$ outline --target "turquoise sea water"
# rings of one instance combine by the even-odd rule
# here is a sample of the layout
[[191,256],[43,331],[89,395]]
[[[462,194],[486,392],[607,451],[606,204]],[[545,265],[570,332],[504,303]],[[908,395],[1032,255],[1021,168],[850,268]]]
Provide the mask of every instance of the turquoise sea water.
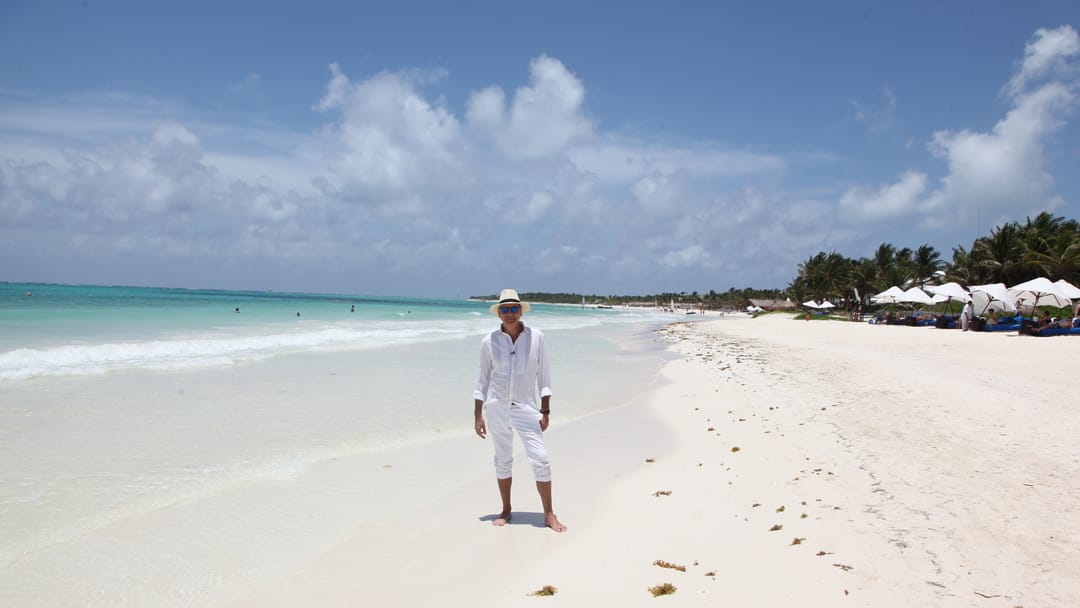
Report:
[[[208,506],[225,501],[238,513],[266,510],[267,502],[245,502],[248,491],[301,483],[307,472],[336,463],[357,463],[348,485],[377,491],[385,470],[368,462],[401,449],[429,453],[434,468],[477,449],[484,455],[437,479],[450,483],[466,474],[487,475],[490,456],[472,432],[472,396],[481,337],[499,324],[484,302],[320,294],[0,283],[0,463],[0,605],[68,605],[77,596],[81,605],[140,605],[139,596],[154,597],[157,606],[186,605],[196,583],[209,595],[236,582],[225,564],[188,560],[186,570],[167,565],[167,555],[152,553],[154,546],[183,545],[191,530],[174,519],[187,512],[210,518],[225,512]],[[545,331],[551,356],[556,428],[597,412],[624,405],[650,389],[666,352],[652,330],[683,317],[650,310],[612,310],[536,304],[524,322]],[[367,498],[342,499],[335,481],[316,500],[341,506],[341,517],[322,519],[306,539],[321,543],[393,506]],[[81,569],[84,587],[72,586],[71,562],[121,536],[152,537],[155,543],[139,543],[140,551],[96,555],[93,569]],[[307,507],[279,505],[272,520],[286,531],[309,523]],[[263,546],[266,531],[254,529],[235,540],[243,546]],[[135,569],[146,569],[135,584]],[[80,602],[91,591],[95,602]],[[146,522],[169,521],[158,528]]]
[[[133,369],[185,369],[233,364],[293,353],[383,348],[480,334],[492,324],[488,304],[473,301],[396,298],[351,295],[0,283],[0,380],[62,375],[81,375]],[[552,331],[645,322],[656,316],[638,311],[613,311],[539,304],[534,306],[528,322]]]

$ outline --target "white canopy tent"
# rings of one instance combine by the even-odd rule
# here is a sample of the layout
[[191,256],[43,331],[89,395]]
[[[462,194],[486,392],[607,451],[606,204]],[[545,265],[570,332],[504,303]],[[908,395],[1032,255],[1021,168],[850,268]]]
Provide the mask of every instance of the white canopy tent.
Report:
[[808,300],[810,301],[803,302],[802,305],[811,308],[816,309],[820,309],[821,307],[817,302],[813,300]]
[[829,309],[834,308],[835,305],[834,305],[830,302],[828,300],[824,300],[819,306],[819,308],[824,309]]

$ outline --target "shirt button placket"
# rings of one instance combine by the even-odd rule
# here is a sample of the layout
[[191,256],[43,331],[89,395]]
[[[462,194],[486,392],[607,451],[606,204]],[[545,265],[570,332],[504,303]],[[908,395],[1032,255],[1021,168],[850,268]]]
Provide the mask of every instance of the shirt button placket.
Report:
[[508,384],[509,388],[509,393],[508,397],[512,404],[515,400],[516,395],[515,388],[516,366],[517,360],[516,362],[515,346],[512,340],[510,345],[509,366],[509,380]]

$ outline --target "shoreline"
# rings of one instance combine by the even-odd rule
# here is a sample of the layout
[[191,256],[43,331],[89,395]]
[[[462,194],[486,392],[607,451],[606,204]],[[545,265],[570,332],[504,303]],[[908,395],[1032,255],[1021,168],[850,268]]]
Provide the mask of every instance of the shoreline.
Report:
[[[636,606],[655,601],[647,588],[669,582],[678,590],[665,601],[696,605],[905,606],[1072,606],[1080,603],[1080,518],[1075,517],[1080,498],[1080,406],[1071,402],[1071,341],[843,322],[800,323],[785,316],[675,321],[652,335],[672,354],[659,361],[655,379],[637,398],[577,417],[555,410],[547,441],[552,457],[555,510],[570,530],[558,535],[543,527],[539,501],[519,443],[515,456],[514,521],[501,529],[490,525],[498,506],[489,442],[456,432],[431,442],[321,462],[282,479],[268,479],[207,500],[143,514],[67,551],[51,575],[91,599],[96,591],[92,556],[112,556],[131,588],[158,591],[157,605],[233,607],[395,605],[468,602],[478,606],[531,606],[539,600],[584,607],[609,602]],[[4,575],[13,584],[0,591],[14,605],[48,605],[48,599],[24,593],[45,576],[24,564]],[[168,588],[140,587],[164,567],[177,572]],[[604,398],[604,387],[588,387],[586,394],[560,396],[558,403]],[[225,572],[239,574],[225,586],[201,583]],[[547,584],[559,590],[548,601],[529,596]],[[145,605],[145,597],[128,596],[110,605]],[[158,539],[153,530],[188,530],[187,534]],[[461,424],[468,428],[471,410],[462,409]]]
[[[491,446],[473,435],[471,390],[480,335],[351,352],[289,354],[247,364],[188,370],[139,370],[3,383],[9,438],[1,450],[8,466],[0,502],[8,516],[0,527],[7,531],[0,548],[0,604],[26,607],[59,605],[142,606],[150,596],[155,606],[212,606],[290,575],[338,544],[366,530],[376,532],[404,513],[423,512],[460,488],[478,485],[472,497],[491,495]],[[558,426],[573,428],[573,421],[617,406],[647,386],[665,355],[647,322],[575,327],[548,330],[560,347]]]

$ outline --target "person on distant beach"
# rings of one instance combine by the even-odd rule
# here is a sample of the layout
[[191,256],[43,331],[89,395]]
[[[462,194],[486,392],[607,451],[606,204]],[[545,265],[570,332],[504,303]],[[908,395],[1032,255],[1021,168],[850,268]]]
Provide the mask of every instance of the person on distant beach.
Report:
[[998,319],[995,310],[991,309],[989,312],[988,317],[986,321],[986,325],[995,325],[998,323]]
[[960,316],[962,330],[967,331],[969,330],[973,315],[973,306],[970,300],[965,303]]
[[[474,392],[474,426],[476,434],[483,440],[490,431],[494,444],[494,465],[502,507],[492,525],[504,526],[512,519],[511,498],[513,447],[513,434],[515,430],[524,445],[544,511],[545,524],[558,533],[568,529],[558,519],[553,510],[550,463],[543,439],[543,433],[549,425],[551,391],[550,374],[543,332],[524,325],[520,318],[530,310],[530,304],[521,301],[515,289],[502,289],[498,302],[489,309],[500,317],[501,327],[482,338],[479,375]],[[540,408],[536,406],[537,391],[540,397]]]
[[1038,321],[1037,327],[1040,329],[1047,327],[1051,325],[1051,319],[1048,311],[1044,310]]

